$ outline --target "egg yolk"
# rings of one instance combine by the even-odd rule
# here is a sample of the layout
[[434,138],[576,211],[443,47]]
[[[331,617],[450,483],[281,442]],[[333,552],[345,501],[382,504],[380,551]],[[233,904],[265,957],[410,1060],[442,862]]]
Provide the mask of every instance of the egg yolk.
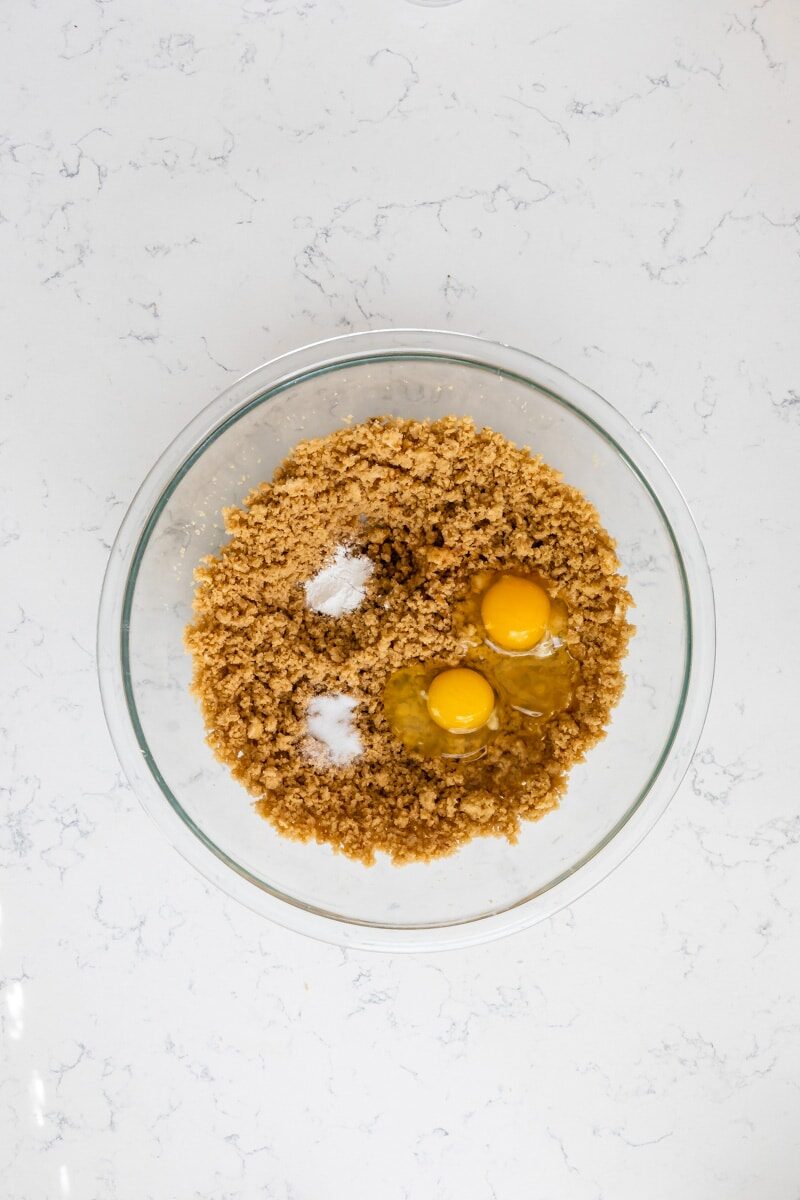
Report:
[[432,680],[427,692],[427,706],[430,717],[441,728],[451,733],[471,733],[485,725],[491,716],[495,706],[495,697],[492,687],[480,673],[467,668],[454,668],[443,671]]
[[530,650],[541,640],[547,630],[551,606],[550,599],[546,591],[533,581],[513,576],[503,576],[486,591],[481,604],[481,617],[490,641],[501,649],[519,652]]

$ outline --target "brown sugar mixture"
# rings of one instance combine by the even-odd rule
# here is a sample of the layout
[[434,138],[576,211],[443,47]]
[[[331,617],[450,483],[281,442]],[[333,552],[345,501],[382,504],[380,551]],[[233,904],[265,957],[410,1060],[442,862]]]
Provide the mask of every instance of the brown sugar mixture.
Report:
[[[185,634],[194,665],[193,690],[201,702],[210,747],[255,798],[258,811],[286,836],[325,843],[368,864],[380,850],[398,862],[444,856],[477,835],[499,835],[515,841],[522,820],[538,819],[558,804],[570,770],[602,736],[623,687],[622,661],[632,629],[625,618],[630,601],[611,539],[590,503],[542,461],[490,429],[477,429],[469,419],[450,417],[432,422],[379,418],[298,445],[273,476],[224,516],[231,541],[198,568],[194,619]],[[390,680],[404,678],[403,671],[462,666],[467,652],[480,664],[484,649],[466,650],[464,619],[475,580],[504,572],[531,574],[544,581],[568,614],[561,653],[571,670],[562,708],[539,718],[508,708],[500,710],[495,735],[476,760],[461,760],[409,749],[388,723],[383,696]],[[303,585],[329,563],[338,544],[374,563],[360,607],[337,616],[320,615],[307,607]],[[315,698],[340,693],[353,697],[362,753],[342,766],[308,751],[307,709]]]

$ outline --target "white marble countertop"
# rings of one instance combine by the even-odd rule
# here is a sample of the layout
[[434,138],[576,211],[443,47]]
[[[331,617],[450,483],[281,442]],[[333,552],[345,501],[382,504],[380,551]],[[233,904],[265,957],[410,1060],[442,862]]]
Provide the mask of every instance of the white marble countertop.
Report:
[[[797,680],[800,231],[800,10],[794,0],[710,0],[645,6],[633,0],[473,0],[429,10],[398,0],[47,0],[0,9],[0,231],[4,416],[0,430],[2,694],[0,1191],[7,1200],[213,1200],[434,1197],[445,1200],[797,1200],[800,1186],[800,1025]],[[509,341],[555,362],[603,393],[653,440],[684,489],[705,539],[717,590],[720,641],[716,690],[700,751],[665,819],[611,879],[551,923],[485,948],[414,959],[346,953],[272,927],[207,886],[158,834],[123,781],[101,717],[93,653],[96,601],[110,542],[136,486],[167,441],[236,375],[293,346],[345,330],[393,325],[453,328]]]

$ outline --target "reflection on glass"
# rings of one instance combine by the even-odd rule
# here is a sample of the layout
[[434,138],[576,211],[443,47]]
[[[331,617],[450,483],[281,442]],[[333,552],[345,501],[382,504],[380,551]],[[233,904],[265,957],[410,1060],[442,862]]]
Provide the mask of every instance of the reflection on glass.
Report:
[[41,1128],[44,1124],[44,1114],[45,1092],[44,1085],[41,1077],[36,1070],[32,1074],[30,1087],[33,1116],[35,1124]]
[[21,980],[13,980],[6,989],[6,1003],[9,1016],[9,1037],[16,1041],[22,1037],[23,1027],[24,994]]

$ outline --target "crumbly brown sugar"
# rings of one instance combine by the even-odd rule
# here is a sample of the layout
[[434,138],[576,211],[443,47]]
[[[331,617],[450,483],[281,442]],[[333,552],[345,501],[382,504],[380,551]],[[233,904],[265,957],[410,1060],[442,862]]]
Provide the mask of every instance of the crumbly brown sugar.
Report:
[[[256,799],[258,809],[284,836],[324,842],[368,864],[380,850],[398,862],[446,855],[476,835],[500,835],[515,841],[522,820],[539,818],[558,804],[570,769],[603,734],[624,682],[621,664],[632,629],[626,619],[629,597],[611,539],[590,503],[545,463],[490,429],[477,429],[468,419],[449,417],[432,422],[378,418],[298,445],[273,476],[224,516],[231,541],[198,568],[194,618],[185,635],[194,664],[193,689],[201,703],[211,748]],[[570,615],[565,641],[578,669],[570,708],[540,723],[537,755],[510,729],[499,734],[478,763],[414,757],[396,741],[384,718],[381,693],[390,674],[417,660],[457,666],[462,656],[453,617],[477,571],[536,571],[565,599]],[[345,767],[326,766],[304,752],[306,705],[317,694],[342,691],[359,700],[355,721],[364,747],[361,756]],[[307,609],[302,584],[318,572],[339,542],[370,556],[375,565],[362,606],[336,619]]]

